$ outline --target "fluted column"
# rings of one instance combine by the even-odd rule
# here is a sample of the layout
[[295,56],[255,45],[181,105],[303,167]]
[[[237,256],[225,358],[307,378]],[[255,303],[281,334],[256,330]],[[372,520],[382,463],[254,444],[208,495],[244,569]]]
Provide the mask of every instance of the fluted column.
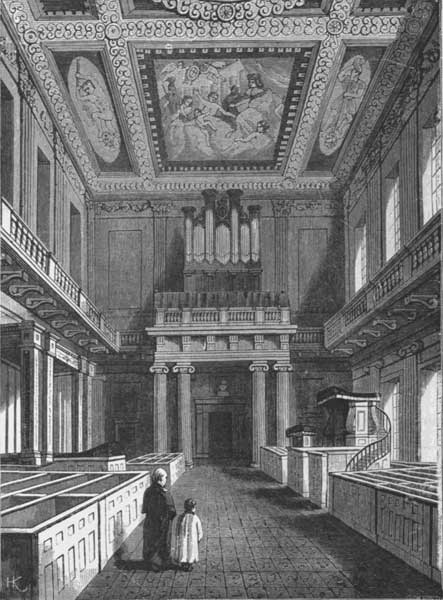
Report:
[[155,364],[150,367],[150,372],[154,374],[154,402],[153,419],[154,429],[153,433],[154,437],[154,452],[168,452],[167,417],[167,375],[169,368],[164,364]]
[[179,426],[179,449],[183,452],[185,460],[185,465],[189,468],[193,468],[192,435],[191,400],[191,374],[195,372],[195,368],[191,365],[176,364],[173,368],[173,372],[178,374],[178,378]]
[[43,365],[42,374],[43,378],[42,385],[42,405],[41,409],[42,423],[42,463],[52,462],[53,458],[53,409],[54,387],[54,359],[56,351],[57,341],[59,338],[51,333],[47,333],[45,337],[45,351],[43,357]]
[[282,447],[287,447],[287,442],[286,431],[289,426],[289,394],[290,372],[294,369],[290,363],[284,364],[278,363],[274,365],[274,369],[277,373],[276,406],[277,442],[277,446]]
[[248,367],[252,374],[252,467],[258,467],[260,463],[260,448],[266,444],[266,374],[269,370],[269,365],[265,362],[253,363]]
[[42,399],[41,395],[42,387],[41,375],[42,371],[43,329],[32,321],[23,321],[20,326],[21,332],[21,386],[22,412],[22,459],[31,464],[42,465],[42,430],[41,423]]
[[190,263],[193,259],[193,216],[195,211],[195,207],[185,207],[183,210],[185,217],[185,262]]

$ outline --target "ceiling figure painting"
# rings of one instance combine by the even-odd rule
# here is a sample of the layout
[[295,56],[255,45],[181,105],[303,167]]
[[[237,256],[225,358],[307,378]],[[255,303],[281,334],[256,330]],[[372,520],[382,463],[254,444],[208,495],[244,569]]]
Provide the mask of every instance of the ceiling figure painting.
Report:
[[173,161],[193,160],[246,159],[258,158],[269,161],[272,157],[280,126],[285,98],[288,90],[293,59],[270,59],[259,61],[251,59],[219,60],[156,61],[156,69],[162,119],[168,156]]
[[370,62],[360,55],[356,55],[345,63],[338,75],[329,103],[320,127],[319,144],[322,153],[328,156],[340,147],[356,113],[360,105],[371,78]]
[[96,153],[107,163],[113,163],[119,155],[121,140],[116,118],[111,99],[102,76],[92,62],[83,57],[77,57],[72,60],[68,74],[68,84],[70,93],[91,143]]
[[280,164],[297,114],[306,74],[313,48],[290,48],[282,50],[262,49],[260,53],[239,49],[235,52],[226,52],[178,53],[174,56],[150,56],[148,50],[137,52],[145,97],[154,140],[158,146],[159,164],[166,170],[181,170],[213,168],[219,166],[230,168],[274,168]]
[[127,148],[123,134],[125,123],[119,120],[115,102],[110,90],[102,56],[100,51],[65,52],[53,50],[53,56],[71,103],[72,109],[89,145],[90,154],[93,156],[97,171],[108,174],[113,173],[119,174],[133,171]]
[[320,114],[318,131],[306,171],[321,172],[332,172],[338,156],[345,144],[352,126],[358,117],[364,110],[365,97],[386,49],[382,46],[362,47],[355,46],[347,48],[342,59],[328,98],[325,98],[324,112]]

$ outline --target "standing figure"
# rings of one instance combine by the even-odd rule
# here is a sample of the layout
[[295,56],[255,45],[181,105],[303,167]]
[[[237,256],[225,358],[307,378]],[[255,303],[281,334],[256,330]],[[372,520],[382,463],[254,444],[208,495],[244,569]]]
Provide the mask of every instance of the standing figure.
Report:
[[168,567],[170,560],[170,524],[176,513],[174,501],[171,494],[165,488],[167,478],[167,474],[163,469],[159,468],[153,472],[151,486],[145,491],[143,499],[142,512],[146,515],[143,527],[143,558],[146,563],[147,569],[157,571],[162,570]]
[[173,538],[173,559],[184,571],[191,571],[194,563],[198,562],[199,558],[198,545],[203,536],[202,528],[200,519],[195,513],[196,502],[191,498],[184,501],[184,513],[178,516],[174,525]]

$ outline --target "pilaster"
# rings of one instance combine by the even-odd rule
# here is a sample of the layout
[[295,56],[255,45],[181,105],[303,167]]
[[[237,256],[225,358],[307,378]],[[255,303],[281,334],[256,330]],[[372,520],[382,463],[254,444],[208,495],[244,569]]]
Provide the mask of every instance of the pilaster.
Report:
[[248,367],[252,374],[252,467],[258,467],[260,463],[260,448],[266,445],[266,374],[269,370],[269,365],[265,362],[253,363]]
[[277,446],[282,447],[287,447],[287,440],[286,431],[289,426],[289,394],[290,372],[294,370],[291,364],[286,364],[276,363],[273,368],[277,373],[276,415],[277,423]]
[[42,357],[44,329],[33,321],[24,321],[20,324],[21,334],[21,382],[22,414],[22,432],[21,455],[23,460],[31,464],[42,465],[42,458],[41,412],[42,408],[42,370],[43,364]]
[[192,433],[191,398],[191,374],[195,372],[195,367],[188,364],[178,364],[173,367],[173,372],[178,374],[178,389],[179,413],[178,417],[179,425],[179,449],[183,452],[185,459],[185,465],[189,468],[193,468]]
[[45,336],[44,343],[45,351],[43,357],[42,384],[42,395],[41,420],[42,426],[41,430],[42,440],[42,461],[45,463],[53,461],[53,422],[54,382],[54,359],[56,354],[57,342],[59,338],[48,331]]
[[150,367],[150,372],[154,374],[154,397],[153,424],[154,452],[168,452],[168,446],[167,413],[167,375],[169,368],[164,364],[155,364]]

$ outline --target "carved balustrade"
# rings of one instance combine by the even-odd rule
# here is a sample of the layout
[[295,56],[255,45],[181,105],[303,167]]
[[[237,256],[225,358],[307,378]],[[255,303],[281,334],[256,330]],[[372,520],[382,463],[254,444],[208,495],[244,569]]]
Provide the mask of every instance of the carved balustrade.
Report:
[[[2,276],[2,283],[9,284],[8,291],[13,288],[13,294],[19,301],[23,301],[28,308],[35,308],[41,318],[45,318],[48,312],[63,314],[67,308],[74,311],[76,319],[80,319],[82,328],[86,325],[88,329],[93,331],[94,335],[101,337],[108,347],[117,350],[119,345],[119,334],[99,311],[76,282],[62,267],[57,260],[27,225],[16,213],[6,200],[2,198],[1,203],[1,217],[2,249],[8,258],[15,257],[17,264],[25,267],[18,270],[8,269],[3,269]],[[56,311],[56,300],[52,297],[53,293],[58,296],[64,308]],[[44,290],[49,288],[51,298],[44,297]],[[42,304],[53,305],[50,309],[41,309]],[[30,292],[41,295],[32,298],[28,297]],[[78,328],[78,334],[83,333],[84,329]],[[36,285],[30,284],[29,280],[36,281]],[[18,283],[21,278],[25,282]],[[95,341],[90,344],[97,345]]]
[[[371,323],[379,312],[392,304],[398,299],[404,299],[404,306],[411,303],[406,296],[407,292],[420,283],[426,275],[440,263],[441,235],[441,216],[439,212],[422,229],[411,242],[404,246],[345,306],[325,323],[325,346],[330,350],[345,343],[348,339],[356,337],[356,332],[362,327]],[[402,308],[396,311],[404,311],[408,309]]]

